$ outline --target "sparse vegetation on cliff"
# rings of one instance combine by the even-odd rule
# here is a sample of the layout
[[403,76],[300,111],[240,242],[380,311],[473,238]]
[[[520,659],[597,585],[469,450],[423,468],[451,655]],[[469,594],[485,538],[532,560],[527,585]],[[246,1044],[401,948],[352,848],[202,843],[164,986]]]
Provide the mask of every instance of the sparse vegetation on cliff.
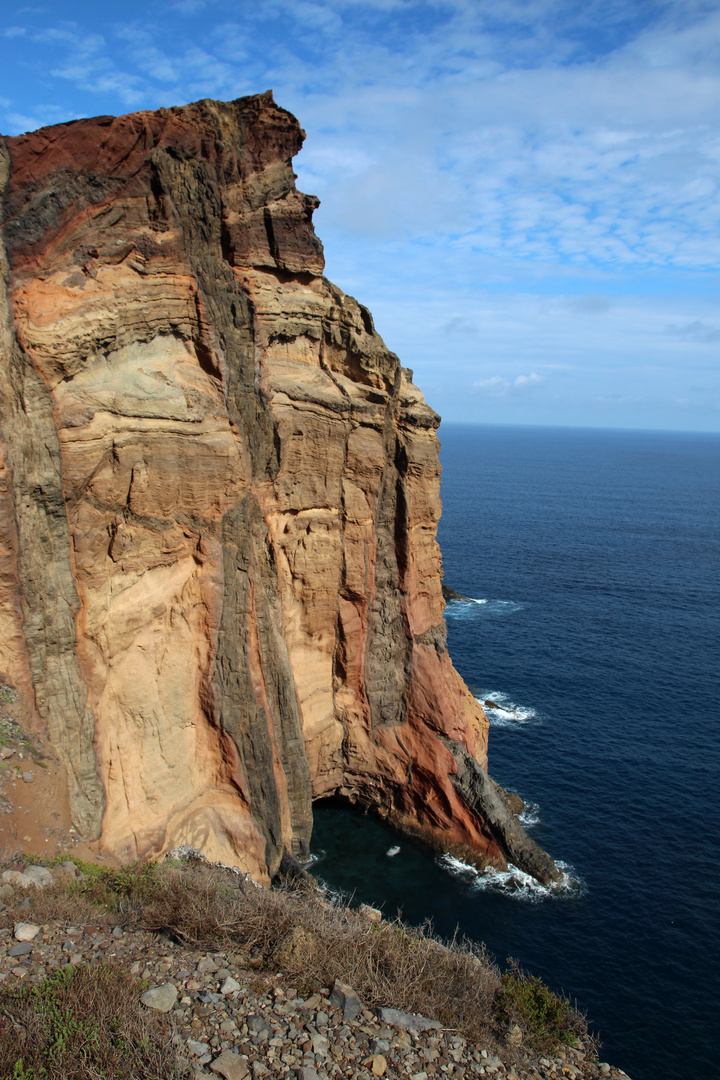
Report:
[[[10,927],[31,914],[36,923],[73,925],[98,924],[155,932],[160,946],[169,939],[188,949],[231,952],[242,959],[250,978],[275,978],[280,970],[302,996],[325,992],[337,980],[352,986],[367,1009],[388,1006],[432,1018],[476,1044],[520,1062],[529,1055],[551,1052],[564,1042],[579,1047],[589,1059],[595,1048],[582,1015],[537,980],[515,969],[503,976],[481,947],[466,941],[442,943],[432,936],[431,927],[412,928],[397,920],[384,920],[373,910],[357,911],[323,893],[309,881],[268,890],[231,871],[192,861],[178,865],[141,864],[117,869],[79,863],[77,876],[55,870],[52,885],[26,892],[17,889],[0,912],[0,926]],[[45,1076],[116,1077],[116,1048],[140,1046],[149,1072],[132,1050],[141,1077],[181,1075],[182,1062],[159,1060],[173,1048],[154,1040],[153,1027],[137,1019],[142,985],[125,970],[101,964],[54,973],[30,986],[7,982],[0,987],[0,1010],[18,1029],[0,1039],[0,1077],[40,1080]],[[118,1002],[117,1022],[91,1005],[96,994]],[[63,1058],[63,1073],[53,1073],[51,1065],[58,1053],[79,1055],[77,1063]],[[21,1048],[16,1033],[25,1031]]]
[[0,1008],[4,1022],[0,1028],[0,1075],[3,1080],[90,1080],[126,1080],[130,1060],[133,1080],[179,1080],[192,1074],[178,1061],[174,1047],[167,1041],[154,1015],[139,1009],[139,981],[115,966],[102,963],[89,967],[64,967],[33,986],[23,984],[0,990]]

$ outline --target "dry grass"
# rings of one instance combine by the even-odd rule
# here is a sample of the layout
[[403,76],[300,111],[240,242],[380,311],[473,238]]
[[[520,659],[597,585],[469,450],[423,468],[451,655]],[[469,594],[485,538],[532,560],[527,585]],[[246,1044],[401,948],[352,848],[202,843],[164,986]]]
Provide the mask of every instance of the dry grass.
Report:
[[[282,970],[304,994],[332,985],[335,978],[351,985],[368,1007],[387,1006],[432,1017],[486,1047],[503,1047],[506,1058],[516,1050],[506,1045],[508,1030],[516,1025],[523,1038],[518,1053],[549,1050],[563,1042],[583,1047],[589,1055],[595,1048],[583,1016],[536,979],[516,970],[503,976],[481,946],[465,940],[442,943],[433,937],[429,927],[414,929],[397,920],[374,922],[340,902],[331,902],[317,888],[307,883],[267,890],[229,871],[191,861],[179,866],[145,864],[114,870],[80,864],[89,875],[81,882],[63,881],[33,896],[33,915],[43,921],[97,921],[135,926],[166,934],[182,944],[200,949],[229,950],[247,955],[250,963],[272,973]],[[10,904],[0,917],[5,923],[26,914]]]
[[413,929],[397,921],[373,922],[343,905],[329,903],[316,889],[306,886],[265,890],[203,868],[164,871],[157,879],[157,889],[140,912],[144,926],[174,934],[180,940],[207,947],[225,942],[264,959],[266,969],[275,970],[280,966],[287,975],[300,976],[307,991],[331,985],[336,978],[351,985],[368,1006],[386,1005],[434,1017],[449,1027],[460,1029],[473,1039],[488,1039],[495,1025],[493,1004],[500,986],[500,974],[481,949],[469,942],[453,942],[445,947],[432,937],[428,929]]
[[190,1070],[178,1059],[158,1019],[139,1009],[139,983],[120,970],[105,963],[91,967],[65,968],[34,986],[0,987],[0,1076],[5,1080],[122,1080],[131,1075],[136,1080],[182,1080],[191,1076]]

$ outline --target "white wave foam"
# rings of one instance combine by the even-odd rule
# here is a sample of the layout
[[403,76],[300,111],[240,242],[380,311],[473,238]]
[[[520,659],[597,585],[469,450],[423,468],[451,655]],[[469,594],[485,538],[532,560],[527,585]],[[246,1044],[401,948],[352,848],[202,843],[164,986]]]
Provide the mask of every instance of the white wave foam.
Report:
[[579,880],[575,877],[567,864],[560,862],[556,864],[562,873],[562,879],[557,883],[545,886],[512,864],[508,864],[508,869],[503,871],[490,867],[480,870],[446,853],[438,858],[439,865],[453,876],[462,880],[475,891],[485,891],[508,895],[515,899],[531,902],[539,902],[555,897],[576,894],[584,888]]
[[401,850],[401,846],[393,846],[386,851],[386,856],[391,858],[399,854]]
[[445,610],[445,618],[453,620],[479,617],[486,618],[504,617],[522,610],[523,605],[514,601],[483,598],[476,598],[468,597],[462,600],[458,599],[452,599],[447,602]]
[[540,806],[536,803],[530,802],[526,802],[523,810],[519,816],[519,821],[526,829],[534,826],[538,824],[540,820]]
[[476,700],[482,705],[490,723],[494,726],[511,726],[537,719],[536,710],[530,707],[520,705],[510,699],[508,695],[498,691],[488,691],[476,696]]

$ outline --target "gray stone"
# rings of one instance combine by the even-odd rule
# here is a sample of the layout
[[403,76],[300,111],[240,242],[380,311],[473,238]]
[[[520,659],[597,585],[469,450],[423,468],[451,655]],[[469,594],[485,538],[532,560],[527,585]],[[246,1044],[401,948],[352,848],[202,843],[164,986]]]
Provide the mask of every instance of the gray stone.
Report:
[[324,1036],[311,1030],[310,1035],[312,1046],[312,1050],[316,1057],[326,1057],[329,1049],[329,1040]]
[[222,984],[220,991],[223,995],[227,995],[241,989],[240,984],[235,979],[230,976],[228,976]]
[[2,874],[2,882],[6,884],[24,889],[28,889],[34,884],[31,878],[24,873],[19,871],[4,871]]
[[297,1080],[320,1080],[317,1071],[313,1068],[308,1066],[304,1066],[296,1070],[296,1074]]
[[230,1050],[227,1050],[222,1053],[210,1064],[210,1069],[218,1075],[222,1076],[226,1080],[243,1080],[248,1075],[249,1069],[245,1058]]
[[35,939],[40,932],[40,927],[34,924],[28,923],[16,923],[14,929],[14,936],[17,942],[29,942]]
[[0,885],[0,900],[6,901],[10,900],[14,896],[15,891],[10,883],[4,883]]
[[391,1008],[379,1008],[378,1015],[381,1021],[387,1025],[411,1031],[421,1031],[442,1029],[442,1025],[437,1021],[418,1015],[405,1013]]
[[195,970],[200,974],[206,974],[215,973],[217,970],[217,965],[213,959],[209,957],[203,957],[198,963]]
[[209,1044],[191,1039],[188,1039],[186,1045],[191,1054],[197,1057],[201,1057],[210,1051]]
[[22,778],[25,783],[30,784],[34,783],[34,773],[30,771],[24,771],[22,774]]
[[33,949],[32,944],[28,941],[21,941],[11,947],[8,951],[8,955],[12,957],[17,957],[27,955],[31,953]]
[[386,1054],[390,1049],[390,1045],[389,1041],[381,1038],[374,1038],[370,1040],[369,1047],[371,1054]]
[[83,880],[86,876],[71,860],[65,860],[56,867],[56,872],[67,875],[77,880]]
[[361,1000],[351,987],[336,979],[330,997],[330,1002],[341,1010],[346,1018],[351,1020],[356,1018],[363,1010],[363,1006]]
[[24,873],[27,878],[29,878],[32,884],[39,888],[44,888],[53,883],[53,875],[48,869],[42,866],[33,865],[25,868]]
[[164,1013],[170,1011],[176,1003],[178,995],[177,987],[171,983],[167,983],[149,990],[141,996],[141,1000],[144,1005],[152,1010]]

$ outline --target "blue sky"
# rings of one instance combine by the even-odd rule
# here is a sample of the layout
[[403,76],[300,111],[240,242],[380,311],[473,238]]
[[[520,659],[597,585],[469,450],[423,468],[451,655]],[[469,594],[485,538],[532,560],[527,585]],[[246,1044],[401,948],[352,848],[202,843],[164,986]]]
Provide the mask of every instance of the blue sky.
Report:
[[328,276],[372,310],[378,330],[415,375],[428,400],[446,420],[719,431],[720,413],[720,0],[326,0],[161,0],[19,4],[3,0],[0,30],[0,132],[13,134],[70,118],[174,105],[206,97],[228,99],[273,88],[276,100],[298,116],[308,136],[296,163],[299,187],[323,200],[314,220],[326,250]]

